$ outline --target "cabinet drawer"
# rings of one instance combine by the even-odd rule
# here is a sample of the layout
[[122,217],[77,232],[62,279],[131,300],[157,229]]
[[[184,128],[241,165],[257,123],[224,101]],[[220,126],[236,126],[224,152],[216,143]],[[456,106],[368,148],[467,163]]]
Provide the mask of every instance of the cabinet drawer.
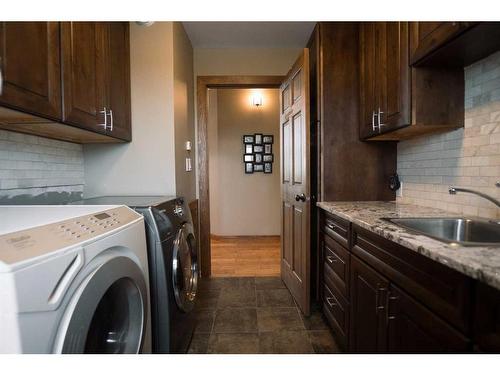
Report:
[[325,233],[334,239],[342,245],[347,248],[349,247],[350,226],[350,222],[336,216],[323,211],[322,219],[320,224],[323,231]]
[[461,331],[466,333],[470,332],[470,313],[472,280],[458,272],[373,233],[354,225],[352,240],[352,252],[360,258],[404,289],[414,297]]
[[338,343],[342,346],[344,350],[347,348],[347,342],[349,322],[349,310],[347,301],[333,288],[331,288],[325,283],[323,286],[323,312],[330,326],[334,332]]
[[328,236],[324,234],[323,249],[323,270],[325,279],[329,279],[337,288],[345,298],[348,298],[349,293],[348,289],[349,281],[349,252],[339,244]]

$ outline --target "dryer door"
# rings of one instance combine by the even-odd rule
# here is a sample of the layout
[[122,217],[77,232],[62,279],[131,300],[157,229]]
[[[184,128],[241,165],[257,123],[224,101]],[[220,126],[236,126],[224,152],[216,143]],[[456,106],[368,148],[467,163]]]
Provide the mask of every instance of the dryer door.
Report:
[[174,247],[172,265],[173,286],[176,303],[181,310],[188,312],[193,309],[197,290],[198,274],[198,267],[195,238],[192,225],[186,222],[179,231],[174,242]]
[[145,330],[148,302],[146,283],[142,272],[138,265],[128,257],[120,256],[114,256],[101,264],[81,284],[67,308],[62,321],[55,348],[56,352],[67,353],[140,353]]

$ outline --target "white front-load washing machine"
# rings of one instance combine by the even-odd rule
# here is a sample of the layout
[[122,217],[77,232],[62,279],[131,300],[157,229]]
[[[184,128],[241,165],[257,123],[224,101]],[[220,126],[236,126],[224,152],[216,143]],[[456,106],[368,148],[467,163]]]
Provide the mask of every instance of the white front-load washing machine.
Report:
[[149,282],[144,220],[140,214],[125,206],[0,206],[0,353],[149,353],[151,349],[151,340]]

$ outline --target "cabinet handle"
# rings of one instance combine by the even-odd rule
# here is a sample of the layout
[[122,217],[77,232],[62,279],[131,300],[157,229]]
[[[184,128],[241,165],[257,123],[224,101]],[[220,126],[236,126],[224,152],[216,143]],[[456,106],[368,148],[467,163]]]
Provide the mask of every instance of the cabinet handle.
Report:
[[380,310],[384,310],[385,306],[379,304],[380,296],[380,292],[386,291],[388,289],[384,287],[381,287],[379,283],[378,282],[376,288],[376,292],[375,311],[377,315],[379,311]]
[[393,301],[398,300],[399,298],[399,296],[391,296],[391,292],[389,291],[387,292],[386,305],[386,323],[388,326],[389,322],[389,321],[397,319],[395,315],[391,315],[389,314],[390,306],[390,302]]
[[337,225],[336,225],[332,222],[327,220],[326,222],[326,226],[330,229],[334,231],[337,229],[337,230],[341,230],[343,228],[341,228]]
[[103,127],[106,132],[108,126],[107,123],[107,111],[105,106],[102,111],[98,112],[104,114],[104,122],[103,124],[99,124],[97,125]]
[[326,258],[328,261],[328,262],[332,264],[337,262],[337,258],[336,260],[333,256],[326,256]]
[[375,132],[377,130],[377,126],[375,122],[375,118],[377,115],[375,111],[373,111],[372,114],[372,130]]
[[338,305],[338,303],[334,297],[327,297],[326,300],[329,306],[332,307],[333,307]]
[[384,114],[384,111],[383,113],[379,107],[378,109],[378,116],[377,114],[378,120],[378,126],[379,132],[381,131],[381,127],[384,126],[388,125],[381,122],[382,114]]
[[113,119],[113,113],[112,109],[109,110],[110,120],[110,130],[112,133],[113,129],[114,122]]

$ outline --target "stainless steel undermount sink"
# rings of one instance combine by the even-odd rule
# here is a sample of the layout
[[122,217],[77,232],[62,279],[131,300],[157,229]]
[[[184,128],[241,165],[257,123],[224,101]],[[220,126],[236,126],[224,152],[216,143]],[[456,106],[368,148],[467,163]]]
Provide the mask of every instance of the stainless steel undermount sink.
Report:
[[500,222],[478,219],[456,218],[384,218],[382,219],[395,224],[411,231],[428,236],[435,239],[449,243],[454,243],[465,246],[500,246]]

